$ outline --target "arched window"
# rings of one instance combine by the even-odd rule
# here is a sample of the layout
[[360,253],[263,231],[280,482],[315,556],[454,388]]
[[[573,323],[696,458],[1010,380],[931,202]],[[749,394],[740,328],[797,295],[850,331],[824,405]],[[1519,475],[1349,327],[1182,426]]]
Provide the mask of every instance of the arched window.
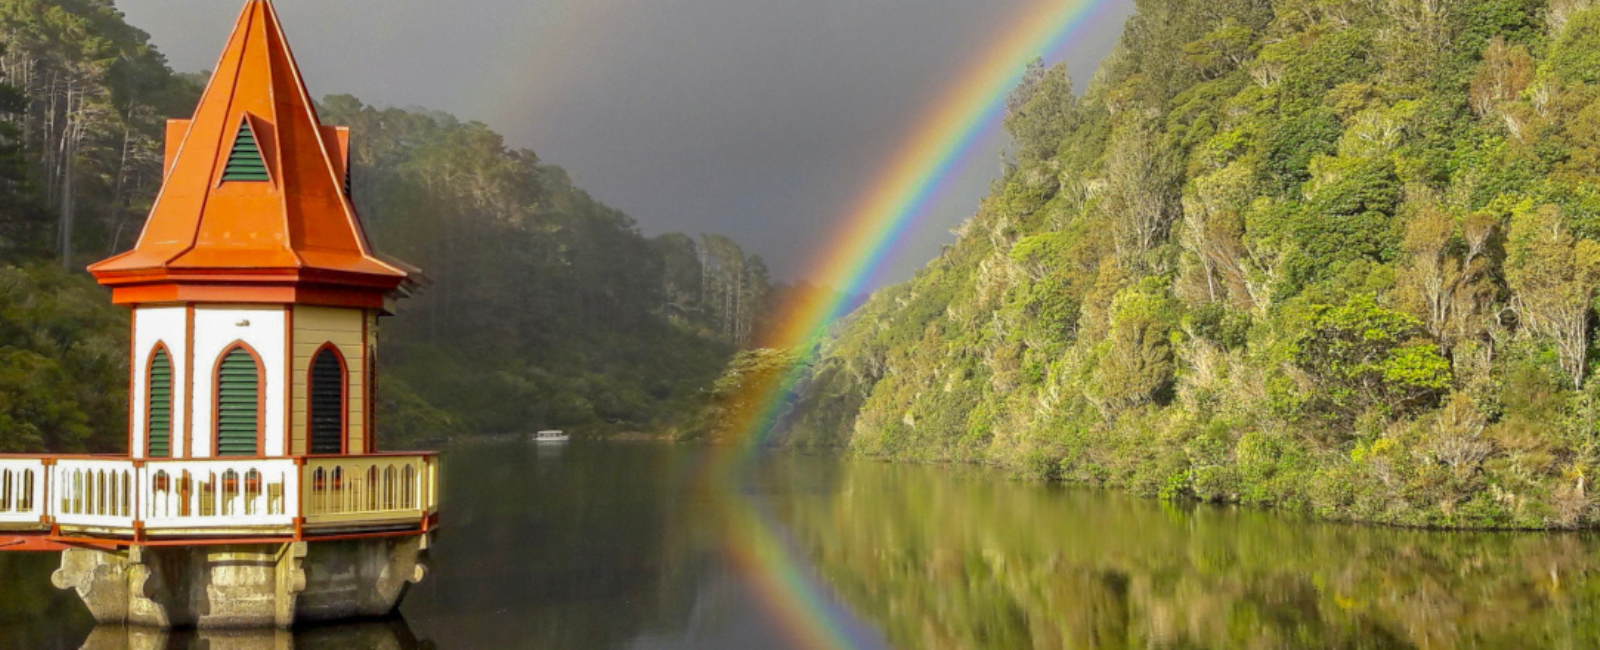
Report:
[[172,362],[166,347],[158,344],[151,356],[147,372],[147,409],[147,451],[146,456],[150,458],[170,458],[172,453],[173,406],[174,402]]
[[246,345],[236,344],[225,353],[220,360],[216,371],[217,415],[216,456],[259,456],[263,405],[262,400],[262,367],[258,358]]
[[334,455],[346,453],[347,389],[348,380],[345,360],[336,348],[329,344],[318,350],[311,362],[308,381],[309,405],[308,412],[310,444],[310,453],[314,455]]

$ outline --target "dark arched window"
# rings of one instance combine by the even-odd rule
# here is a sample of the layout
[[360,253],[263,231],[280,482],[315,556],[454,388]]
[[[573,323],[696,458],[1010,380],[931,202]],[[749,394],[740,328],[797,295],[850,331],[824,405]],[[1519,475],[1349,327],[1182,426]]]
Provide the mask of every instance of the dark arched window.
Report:
[[217,400],[217,456],[259,456],[262,413],[262,374],[261,365],[256,355],[241,343],[233,347],[221,357],[216,374]]
[[147,410],[147,451],[146,456],[150,458],[170,458],[173,426],[173,370],[170,356],[164,346],[158,345],[150,358],[147,373]]
[[309,421],[310,453],[314,455],[334,455],[346,453],[346,404],[347,372],[344,359],[335,348],[330,345],[322,348],[313,356],[308,383],[309,397],[308,417]]

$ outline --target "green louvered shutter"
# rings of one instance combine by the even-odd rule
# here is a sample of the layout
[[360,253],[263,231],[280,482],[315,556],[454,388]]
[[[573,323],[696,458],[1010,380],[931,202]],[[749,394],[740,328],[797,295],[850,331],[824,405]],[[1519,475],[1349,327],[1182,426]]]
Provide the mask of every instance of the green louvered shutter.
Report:
[[150,365],[148,391],[147,433],[148,437],[148,458],[171,458],[173,390],[172,365],[167,351],[163,348],[156,351]]
[[241,124],[238,134],[224,170],[223,182],[261,182],[270,180],[262,153],[247,120]]
[[344,370],[335,352],[324,348],[313,360],[310,377],[310,416],[311,453],[315,455],[335,455],[343,453]]
[[218,456],[254,456],[258,454],[257,441],[259,429],[260,390],[259,381],[259,367],[254,357],[245,350],[237,348],[227,354],[220,367],[218,379]]

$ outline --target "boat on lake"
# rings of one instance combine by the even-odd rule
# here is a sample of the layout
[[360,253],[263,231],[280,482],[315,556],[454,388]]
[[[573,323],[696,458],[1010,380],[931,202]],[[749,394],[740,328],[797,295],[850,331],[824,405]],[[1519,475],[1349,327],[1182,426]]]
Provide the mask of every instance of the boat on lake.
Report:
[[570,441],[570,435],[560,430],[546,430],[538,432],[531,437],[531,441],[540,444],[555,444],[566,443]]

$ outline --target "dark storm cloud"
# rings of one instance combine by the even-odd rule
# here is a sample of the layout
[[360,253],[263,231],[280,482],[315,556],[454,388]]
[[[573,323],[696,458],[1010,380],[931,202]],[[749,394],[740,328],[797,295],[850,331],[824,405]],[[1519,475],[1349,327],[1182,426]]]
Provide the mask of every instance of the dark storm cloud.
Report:
[[[544,160],[566,167],[595,196],[630,213],[649,234],[673,231],[724,233],[765,258],[780,278],[800,278],[811,255],[825,243],[835,223],[871,185],[929,108],[1032,0],[277,0],[277,5],[314,94],[352,93],[373,104],[437,109],[489,123],[515,146],[534,148]],[[179,71],[211,69],[242,0],[117,0],[131,22],[147,31]],[[953,238],[948,231],[971,214],[999,168],[999,141],[962,176],[905,245],[891,277],[905,279]],[[1103,19],[1070,43],[1065,58],[1080,88],[1115,42],[1133,1],[1110,0]]]

